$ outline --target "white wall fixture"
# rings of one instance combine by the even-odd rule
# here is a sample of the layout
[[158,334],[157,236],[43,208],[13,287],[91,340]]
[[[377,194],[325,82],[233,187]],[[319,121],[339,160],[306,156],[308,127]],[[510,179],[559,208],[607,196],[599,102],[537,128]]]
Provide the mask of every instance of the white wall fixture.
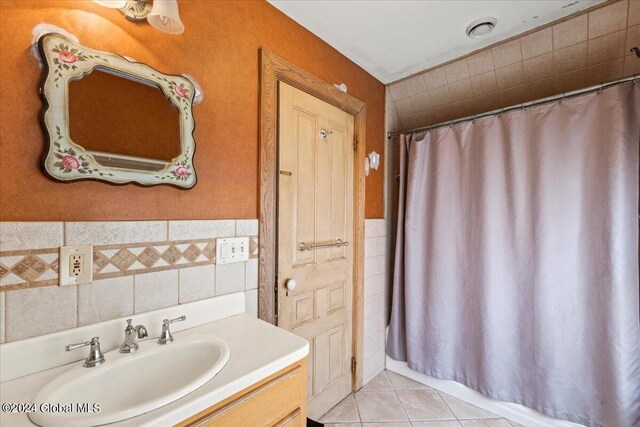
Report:
[[115,9],[119,9],[127,19],[133,22],[138,22],[144,20],[149,14],[151,12],[152,6],[151,0],[91,0],[95,3],[102,6]]
[[344,83],[340,83],[338,84],[334,84],[334,88],[335,87],[341,91],[345,93],[347,93],[347,85]]
[[374,151],[370,152],[366,158],[365,156],[365,176],[369,176],[370,171],[371,169],[376,170],[378,170],[380,163],[380,155]]
[[127,0],[124,6],[120,8],[120,12],[124,14],[125,18],[133,22],[138,22],[143,21],[147,18],[150,13],[152,9],[152,5],[151,0]]
[[120,10],[128,20],[135,22],[139,22],[146,19],[152,27],[160,31],[170,34],[179,34],[183,33],[185,28],[180,18],[178,8],[177,0],[147,0],[93,0],[94,3],[110,8],[116,8]]
[[367,155],[370,163],[370,168],[376,170],[378,170],[380,162],[380,156],[377,152],[373,151]]
[[185,28],[179,16],[177,0],[154,0],[151,12],[147,18],[150,25],[163,32],[170,34],[179,34],[183,33]]
[[124,7],[127,3],[127,0],[93,0],[93,2],[102,6],[110,8],[120,8]]

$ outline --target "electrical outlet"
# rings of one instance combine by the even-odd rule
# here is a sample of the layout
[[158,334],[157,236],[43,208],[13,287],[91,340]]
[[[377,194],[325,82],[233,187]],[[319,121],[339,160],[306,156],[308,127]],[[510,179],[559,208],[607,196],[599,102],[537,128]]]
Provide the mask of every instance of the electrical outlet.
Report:
[[236,237],[234,238],[220,238],[216,239],[216,264],[224,264],[247,261],[249,260],[249,237]]
[[82,246],[66,246],[60,247],[59,270],[59,286],[64,286],[91,283],[93,279],[93,245],[84,245]]
[[84,256],[81,252],[77,254],[72,254],[69,259],[70,263],[69,268],[70,276],[74,277],[78,277],[82,274],[84,270],[83,265],[84,260]]

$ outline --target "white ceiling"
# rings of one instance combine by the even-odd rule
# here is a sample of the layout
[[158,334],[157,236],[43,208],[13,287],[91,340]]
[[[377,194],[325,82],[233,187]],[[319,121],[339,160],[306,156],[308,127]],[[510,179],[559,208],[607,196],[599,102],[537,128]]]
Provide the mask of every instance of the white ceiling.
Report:
[[[395,0],[269,0],[270,3],[342,53],[385,84],[429,68],[592,6],[605,0]],[[478,39],[471,39],[465,33],[466,28],[473,20],[493,15],[499,21],[491,35]]]

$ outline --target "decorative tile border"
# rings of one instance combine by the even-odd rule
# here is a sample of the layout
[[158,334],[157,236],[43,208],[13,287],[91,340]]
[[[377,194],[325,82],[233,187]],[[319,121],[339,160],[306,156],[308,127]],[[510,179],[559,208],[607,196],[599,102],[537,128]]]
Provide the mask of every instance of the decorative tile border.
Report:
[[35,287],[53,285],[58,284],[58,272],[59,248],[46,248],[48,249],[24,250],[18,250],[4,251],[0,252],[0,291],[6,290],[21,289],[27,287]]
[[[187,240],[94,246],[93,267],[95,280],[159,271],[214,264],[216,260],[216,239]],[[0,251],[0,292],[19,289],[58,285],[58,272],[59,248],[47,248],[45,249]],[[250,236],[250,259],[258,258],[258,236]]]

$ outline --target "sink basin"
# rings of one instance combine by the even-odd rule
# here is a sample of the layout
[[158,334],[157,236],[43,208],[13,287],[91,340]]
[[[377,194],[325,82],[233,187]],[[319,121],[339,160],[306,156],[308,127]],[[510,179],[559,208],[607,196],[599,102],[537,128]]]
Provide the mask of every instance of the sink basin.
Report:
[[[151,411],[176,400],[199,388],[216,375],[228,362],[231,353],[228,345],[220,339],[208,336],[194,336],[182,337],[176,336],[176,340],[170,345],[158,345],[155,340],[142,342],[138,351],[132,354],[120,354],[117,349],[105,354],[106,362],[98,367],[84,368],[82,363],[57,377],[41,389],[33,400],[39,411],[28,414],[31,421],[43,427],[76,427],[102,425],[127,419]],[[99,411],[94,411],[95,404],[99,405]]]

